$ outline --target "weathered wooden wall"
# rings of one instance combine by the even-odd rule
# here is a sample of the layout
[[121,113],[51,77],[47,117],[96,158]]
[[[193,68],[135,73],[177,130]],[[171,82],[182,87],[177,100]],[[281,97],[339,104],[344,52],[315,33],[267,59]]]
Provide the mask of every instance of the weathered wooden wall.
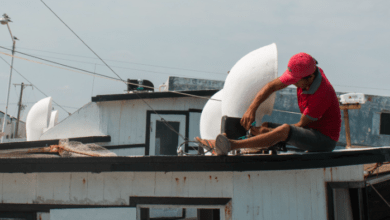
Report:
[[166,197],[223,197],[232,198],[232,215],[234,219],[327,219],[326,186],[326,181],[363,181],[363,165],[330,168],[299,170],[276,171],[236,172],[127,172],[83,173],[4,173],[0,174],[1,192],[1,204],[60,204],[95,205],[129,205],[129,196],[148,196],[161,197],[161,201]]

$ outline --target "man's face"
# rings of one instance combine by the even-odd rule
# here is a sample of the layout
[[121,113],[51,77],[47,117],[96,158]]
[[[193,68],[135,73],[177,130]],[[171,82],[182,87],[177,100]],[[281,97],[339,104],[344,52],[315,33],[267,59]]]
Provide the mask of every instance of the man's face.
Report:
[[300,79],[297,83],[294,84],[296,87],[301,88],[304,90],[308,90],[313,81],[315,77],[314,78],[314,74],[311,74],[309,78],[305,79],[304,78]]

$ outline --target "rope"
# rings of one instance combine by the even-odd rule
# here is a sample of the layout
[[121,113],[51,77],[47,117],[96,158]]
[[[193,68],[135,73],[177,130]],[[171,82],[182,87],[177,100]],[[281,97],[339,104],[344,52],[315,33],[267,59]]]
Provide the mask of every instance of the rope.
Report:
[[374,190],[386,204],[390,209],[390,205],[385,199],[376,189],[373,185],[367,182],[369,186],[370,185]]

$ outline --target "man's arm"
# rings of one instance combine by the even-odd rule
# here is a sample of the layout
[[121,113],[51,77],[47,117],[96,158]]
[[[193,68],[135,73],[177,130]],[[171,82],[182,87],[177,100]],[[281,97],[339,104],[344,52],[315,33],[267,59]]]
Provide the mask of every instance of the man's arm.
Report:
[[287,85],[283,84],[278,78],[266,84],[257,94],[251,105],[249,107],[243,116],[241,120],[241,124],[246,130],[250,130],[251,124],[255,119],[255,115],[257,110],[261,103],[263,103],[272,93],[287,87]]
[[304,127],[308,125],[309,124],[315,120],[312,120],[308,118],[308,117],[303,114],[302,114],[301,118],[299,122],[295,124],[293,124],[293,126],[300,127]]

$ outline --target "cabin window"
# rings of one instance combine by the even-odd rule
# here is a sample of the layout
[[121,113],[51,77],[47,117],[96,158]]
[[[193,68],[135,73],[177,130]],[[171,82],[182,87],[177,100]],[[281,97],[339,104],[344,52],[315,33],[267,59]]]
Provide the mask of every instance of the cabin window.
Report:
[[329,215],[329,219],[365,219],[367,212],[366,199],[365,194],[365,184],[362,180],[361,182],[328,182],[327,185],[328,217]]
[[389,135],[390,135],[390,113],[381,113],[380,118],[380,134]]
[[0,220],[35,220],[36,218],[36,213],[34,212],[0,212]]
[[191,220],[223,220],[232,218],[231,207],[232,203],[230,198],[208,198],[200,197],[202,198],[163,197],[130,197],[130,207],[136,207],[137,211],[137,220],[160,220],[164,219]]
[[[158,120],[156,120],[155,147],[155,155],[177,155],[177,147],[179,146],[178,139],[179,135],[174,131],[179,131],[180,126],[180,122],[176,122],[170,121],[165,122]],[[170,128],[165,124],[166,122],[170,127]],[[169,129],[173,127],[173,130]]]

